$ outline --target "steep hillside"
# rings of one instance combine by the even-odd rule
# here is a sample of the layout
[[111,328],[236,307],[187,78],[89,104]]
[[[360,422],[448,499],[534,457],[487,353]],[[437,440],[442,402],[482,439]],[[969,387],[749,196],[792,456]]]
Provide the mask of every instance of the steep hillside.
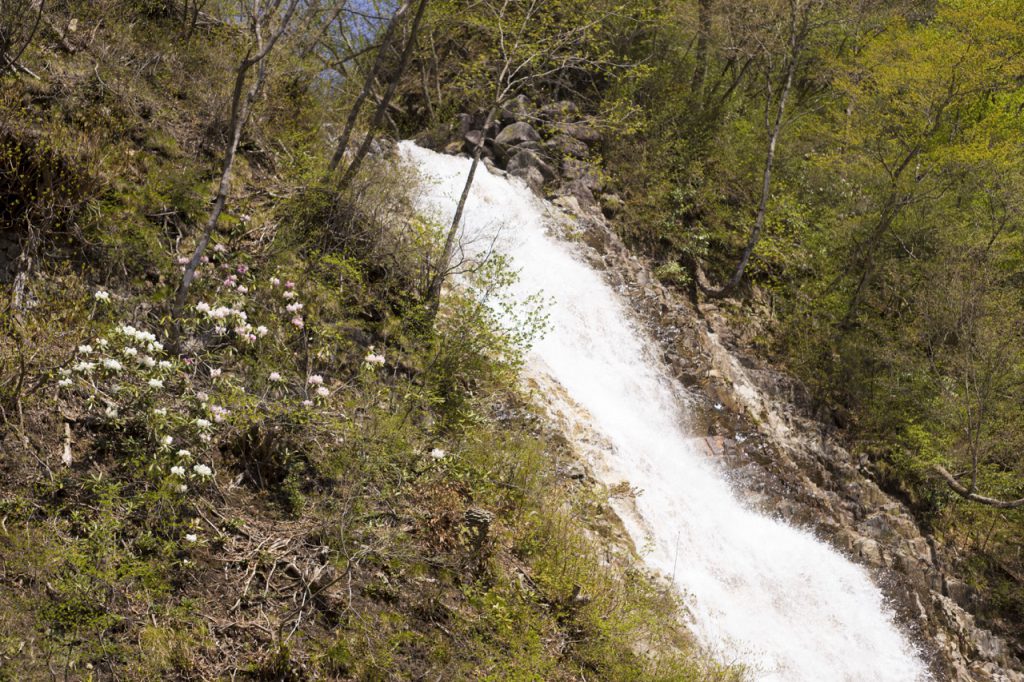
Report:
[[[387,155],[370,154],[355,182],[343,192],[327,175],[331,141],[358,91],[352,79],[340,88],[304,42],[309,25],[284,35],[239,141],[227,203],[179,316],[171,303],[207,220],[230,135],[232,73],[245,51],[246,32],[227,4],[111,1],[46,3],[31,43],[0,81],[0,236],[4,301],[0,342],[0,677],[7,679],[725,679],[735,675],[698,655],[681,626],[678,601],[665,586],[645,574],[607,506],[608,492],[582,474],[570,448],[520,392],[515,370],[543,320],[529,311],[520,334],[502,333],[491,309],[453,289],[435,315],[423,297],[440,248],[440,229],[415,214],[416,176]],[[496,290],[511,276],[497,263],[473,275]]]

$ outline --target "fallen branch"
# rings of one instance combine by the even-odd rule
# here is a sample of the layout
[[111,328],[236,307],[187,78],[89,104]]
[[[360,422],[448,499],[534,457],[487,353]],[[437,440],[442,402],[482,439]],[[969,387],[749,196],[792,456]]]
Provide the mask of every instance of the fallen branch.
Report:
[[940,465],[934,465],[934,469],[945,481],[950,488],[959,495],[966,499],[993,507],[1006,509],[1024,506],[1024,498],[1013,500],[1001,500],[977,494],[973,490],[969,489],[958,482],[956,478],[950,472]]

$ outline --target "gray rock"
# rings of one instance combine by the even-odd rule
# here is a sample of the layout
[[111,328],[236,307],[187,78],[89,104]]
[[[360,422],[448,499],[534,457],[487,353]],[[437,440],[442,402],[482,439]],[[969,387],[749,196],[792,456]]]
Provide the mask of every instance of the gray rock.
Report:
[[522,120],[529,116],[530,112],[533,108],[531,103],[526,96],[521,94],[507,104],[501,109],[500,116],[502,121],[507,123]]
[[496,166],[492,160],[488,158],[484,158],[483,161],[485,167],[490,173],[499,177],[504,177],[508,174],[503,170]]
[[495,139],[497,144],[513,147],[525,142],[539,142],[541,138],[538,132],[528,123],[519,121],[511,124],[502,129]]
[[458,128],[457,128],[459,137],[464,138],[473,128],[473,116],[467,113],[461,113],[457,115],[458,123]]
[[483,138],[483,133],[479,130],[470,130],[463,135],[464,142],[471,148],[473,148],[480,143]]
[[577,139],[564,134],[558,134],[548,141],[545,146],[555,157],[568,157],[583,158],[589,155],[589,148],[587,144]]
[[[471,156],[475,153],[476,147],[482,138],[483,134],[480,130],[472,130],[464,136],[464,144],[463,148],[465,152]],[[484,146],[481,153],[482,158],[494,158],[494,151],[487,143],[487,139],[484,139]]]
[[594,127],[584,122],[563,122],[555,124],[555,129],[564,134],[586,143],[596,143],[601,141],[602,137],[601,133]]
[[581,215],[587,215],[595,217],[601,216],[601,209],[592,192],[588,186],[582,180],[575,180],[565,184],[560,193],[565,195],[574,197],[581,209]]
[[579,108],[574,102],[566,100],[553,103],[544,106],[539,112],[542,117],[548,120],[558,121],[576,117],[579,113]]
[[538,169],[531,166],[523,166],[507,171],[510,176],[522,179],[530,188],[535,194],[542,195],[544,181],[544,177]]
[[566,180],[573,181],[579,181],[592,192],[601,188],[604,183],[599,170],[595,165],[578,159],[568,158],[562,161],[561,168],[562,175]]
[[544,150],[542,143],[532,141],[523,142],[511,147],[495,142],[494,149],[498,161],[503,164],[507,164],[510,159],[521,150],[529,150],[544,158],[543,152]]
[[545,181],[549,181],[555,178],[555,171],[536,153],[528,149],[521,149],[512,156],[507,165],[507,169],[510,174],[516,175],[516,172],[525,168],[534,168],[540,173]]

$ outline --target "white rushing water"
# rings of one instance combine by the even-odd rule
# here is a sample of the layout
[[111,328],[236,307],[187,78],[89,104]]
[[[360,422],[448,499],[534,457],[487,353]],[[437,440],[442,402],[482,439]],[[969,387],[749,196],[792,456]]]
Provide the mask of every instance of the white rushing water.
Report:
[[[639,490],[632,513],[625,509],[624,522],[649,566],[674,579],[695,619],[693,630],[705,647],[725,661],[740,661],[752,667],[754,679],[775,682],[832,681],[911,682],[930,679],[914,648],[893,623],[893,613],[864,570],[809,533],[761,515],[744,506],[717,467],[692,446],[677,396],[681,391],[648,354],[650,343],[632,322],[621,297],[565,243],[548,234],[552,208],[519,182],[496,177],[480,166],[465,213],[465,232],[481,236],[502,228],[498,248],[512,258],[521,275],[516,294],[542,292],[551,299],[551,331],[532,351],[528,369],[542,385],[559,384],[570,399],[559,398],[560,391],[548,391],[554,408],[574,412],[609,445],[592,464],[606,483],[626,481]],[[470,160],[437,154],[406,142],[400,148],[425,176],[421,209],[449,223],[469,168]]]

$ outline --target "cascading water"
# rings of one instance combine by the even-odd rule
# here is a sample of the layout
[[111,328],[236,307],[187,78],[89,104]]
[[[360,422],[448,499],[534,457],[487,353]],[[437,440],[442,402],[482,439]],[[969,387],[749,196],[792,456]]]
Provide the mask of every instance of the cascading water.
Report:
[[[515,294],[524,296],[541,291],[550,299],[551,330],[531,353],[528,370],[541,385],[561,387],[548,392],[553,409],[574,413],[608,443],[593,466],[606,483],[626,481],[639,491],[632,509],[621,509],[625,524],[649,566],[674,579],[694,617],[694,633],[710,651],[726,661],[740,661],[750,666],[756,679],[781,682],[826,681],[912,682],[929,679],[925,666],[893,622],[893,613],[865,571],[807,532],[749,510],[737,497],[719,470],[690,444],[676,395],[681,392],[648,353],[649,342],[633,324],[619,295],[565,243],[548,234],[553,208],[533,195],[521,182],[496,177],[480,167],[464,214],[466,235],[484,236],[502,230],[498,248],[511,258],[521,276]],[[424,175],[421,209],[449,223],[469,169],[469,160],[433,153],[406,141],[401,151]]]

